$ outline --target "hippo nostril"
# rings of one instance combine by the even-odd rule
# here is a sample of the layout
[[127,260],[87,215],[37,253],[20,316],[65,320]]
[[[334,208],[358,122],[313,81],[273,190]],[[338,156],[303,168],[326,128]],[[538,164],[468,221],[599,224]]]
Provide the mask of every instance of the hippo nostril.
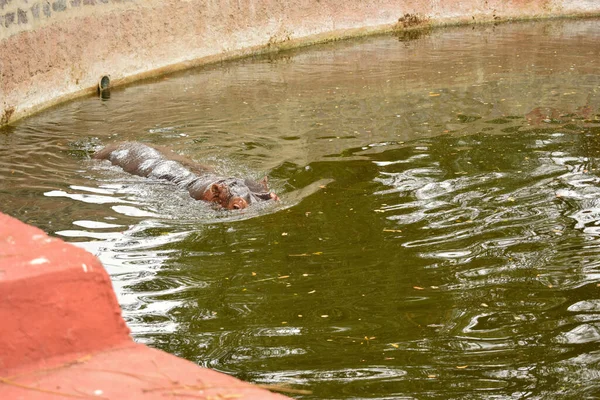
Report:
[[228,208],[234,210],[238,210],[246,208],[248,205],[248,204],[244,199],[237,197],[236,197],[229,203]]

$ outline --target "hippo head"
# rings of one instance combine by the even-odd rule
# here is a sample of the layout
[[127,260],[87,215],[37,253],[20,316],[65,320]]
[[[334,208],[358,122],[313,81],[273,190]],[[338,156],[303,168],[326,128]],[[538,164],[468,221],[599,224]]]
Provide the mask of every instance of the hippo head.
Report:
[[199,196],[192,196],[195,198],[214,203],[221,207],[231,210],[236,209],[243,209],[254,203],[271,200],[275,201],[279,200],[278,196],[274,193],[268,191],[266,176],[265,178],[258,182],[234,178],[220,179],[207,185]]

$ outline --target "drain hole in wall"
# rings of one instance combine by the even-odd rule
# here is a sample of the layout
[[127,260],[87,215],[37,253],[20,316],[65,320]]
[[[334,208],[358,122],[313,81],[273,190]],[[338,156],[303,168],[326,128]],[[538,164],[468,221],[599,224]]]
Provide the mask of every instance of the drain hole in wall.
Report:
[[98,88],[100,92],[106,90],[110,88],[110,80],[109,76],[105,76],[102,76],[99,81]]
[[103,99],[107,99],[110,98],[110,80],[109,76],[105,75],[100,78],[98,85],[98,92]]

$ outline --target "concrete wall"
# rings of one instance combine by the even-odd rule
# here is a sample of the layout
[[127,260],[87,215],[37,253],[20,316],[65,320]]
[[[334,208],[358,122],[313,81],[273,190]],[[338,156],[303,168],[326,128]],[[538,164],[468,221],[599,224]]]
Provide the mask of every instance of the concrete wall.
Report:
[[218,372],[199,367],[192,363],[160,351],[133,342],[121,313],[109,276],[97,258],[81,249],[49,236],[40,230],[0,213],[0,292],[3,296],[0,305],[0,399],[15,399],[40,400],[73,398],[147,400],[162,400],[166,398],[236,399],[255,400],[285,400],[290,398],[269,392]]
[[0,0],[0,126],[57,103],[94,90],[101,75],[110,75],[113,86],[149,76],[252,53],[308,44],[321,41],[394,29],[409,29],[425,25],[498,21],[520,18],[541,18],[565,15],[579,16],[600,14],[600,1],[596,0],[44,0]]

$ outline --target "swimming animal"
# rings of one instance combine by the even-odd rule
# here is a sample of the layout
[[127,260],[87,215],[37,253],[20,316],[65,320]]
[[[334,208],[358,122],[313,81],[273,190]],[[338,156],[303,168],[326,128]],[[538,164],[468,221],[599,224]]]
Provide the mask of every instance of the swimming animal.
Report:
[[280,200],[275,193],[269,191],[266,177],[259,181],[229,177],[223,177],[214,173],[211,168],[194,162],[170,150],[148,145],[138,142],[123,142],[108,145],[94,154],[94,159],[108,160],[114,165],[121,167],[126,172],[143,177],[154,178],[169,181],[188,191],[192,198],[212,203],[216,206],[231,210],[238,209],[243,209],[254,203],[271,200],[275,201]]

